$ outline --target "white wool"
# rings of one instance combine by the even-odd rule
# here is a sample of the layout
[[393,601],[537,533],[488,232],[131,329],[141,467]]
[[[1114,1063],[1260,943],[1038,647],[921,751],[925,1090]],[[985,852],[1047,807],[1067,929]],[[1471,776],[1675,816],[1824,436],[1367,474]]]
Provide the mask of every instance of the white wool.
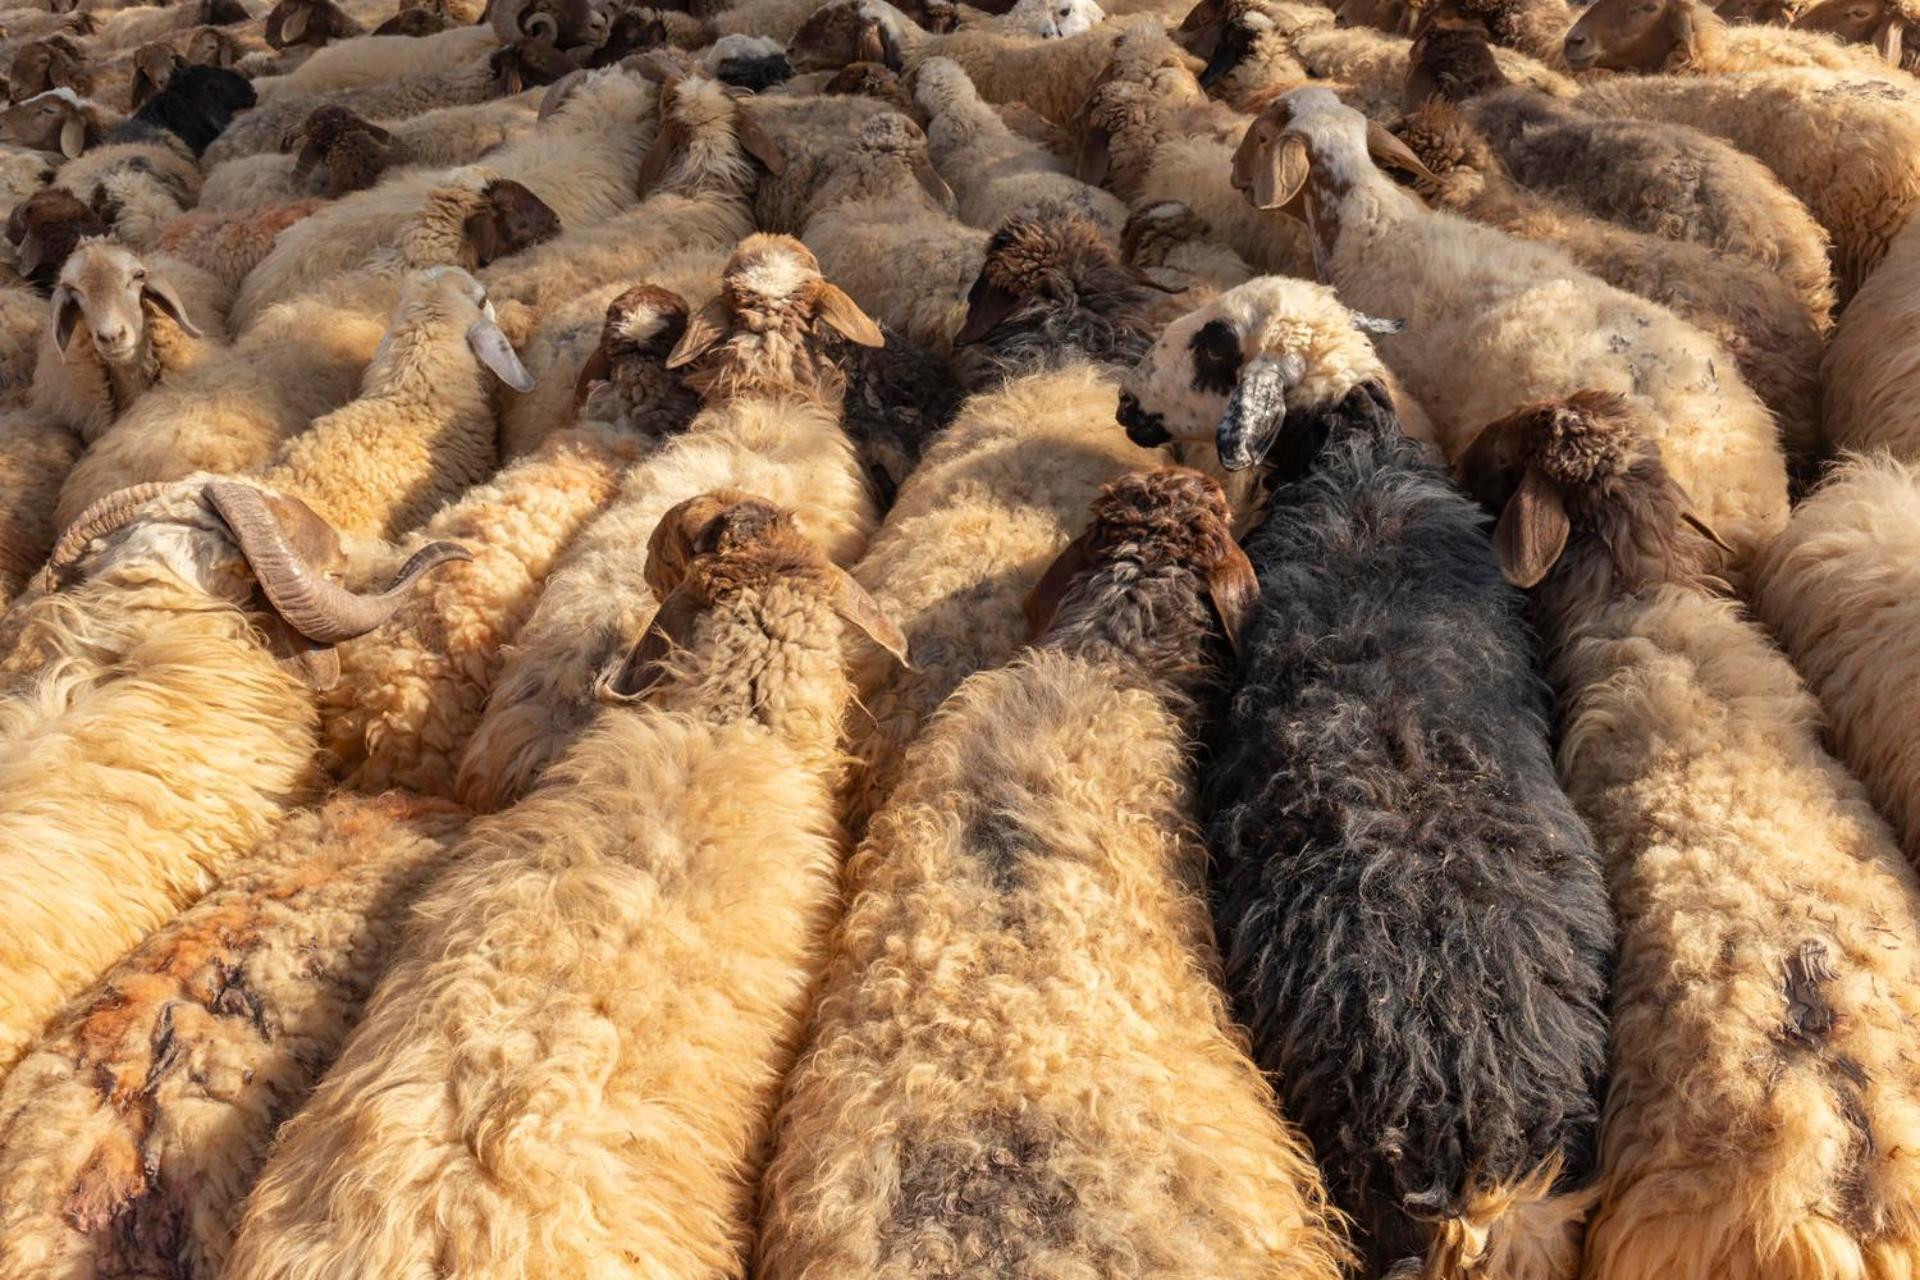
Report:
[[818,274],[796,256],[788,253],[767,253],[755,262],[742,268],[736,277],[737,283],[748,291],[769,298],[785,298],[815,278]]

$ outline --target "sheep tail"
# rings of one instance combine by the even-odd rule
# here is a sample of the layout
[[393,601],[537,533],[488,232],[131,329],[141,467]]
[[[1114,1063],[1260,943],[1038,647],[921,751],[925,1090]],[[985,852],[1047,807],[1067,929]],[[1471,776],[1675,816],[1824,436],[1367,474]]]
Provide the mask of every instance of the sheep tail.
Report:
[[1561,1166],[1557,1156],[1517,1181],[1492,1187],[1476,1194],[1460,1214],[1437,1223],[1426,1259],[1403,1273],[1411,1280],[1569,1280],[1578,1274],[1585,1220],[1598,1200],[1598,1186],[1554,1193]]

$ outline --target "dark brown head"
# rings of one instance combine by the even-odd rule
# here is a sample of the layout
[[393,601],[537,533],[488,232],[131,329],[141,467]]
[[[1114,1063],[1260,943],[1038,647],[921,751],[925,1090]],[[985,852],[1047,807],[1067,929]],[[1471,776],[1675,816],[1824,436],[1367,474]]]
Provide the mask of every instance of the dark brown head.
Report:
[[903,54],[881,15],[856,0],[840,0],[814,11],[788,43],[787,57],[796,74],[842,68],[853,62],[875,62],[897,72],[906,69]]
[[1475,21],[1458,22],[1442,19],[1430,23],[1415,40],[1410,52],[1403,102],[1409,112],[1433,97],[1457,104],[1504,87],[1510,82],[1497,63],[1486,29]]
[[[503,46],[490,55],[490,66],[498,91],[505,96],[513,96],[535,87],[557,83],[582,70],[581,64],[573,55],[558,49],[547,41],[531,38],[523,38]],[[543,103],[542,118],[550,112]]]
[[846,65],[830,79],[821,92],[828,94],[869,97],[888,103],[905,115],[916,115],[918,109],[899,74],[879,62],[857,61]]
[[84,97],[93,91],[94,77],[83,51],[69,36],[57,34],[24,44],[16,53],[8,76],[8,95],[13,102],[21,102],[56,88],[69,89]]
[[1710,584],[1726,547],[1692,511],[1691,501],[1667,471],[1640,412],[1618,395],[1583,391],[1565,400],[1529,405],[1484,428],[1458,459],[1455,467],[1463,489],[1499,516],[1493,534],[1494,555],[1507,579],[1519,588],[1540,588],[1548,616],[1566,624],[1609,602],[1666,583],[1699,586]]
[[614,17],[606,38],[588,61],[591,67],[611,66],[631,55],[666,45],[670,39],[668,27],[659,10],[650,7],[626,9]]
[[335,40],[346,39],[363,34],[363,29],[331,0],[279,0],[267,17],[264,36],[268,44],[277,50],[299,47],[321,47]]
[[665,363],[686,333],[689,307],[678,294],[656,285],[640,284],[626,290],[608,305],[600,341],[582,369],[575,386],[575,404],[585,418],[636,425],[648,430],[676,430],[686,425],[698,407],[697,397]]
[[154,42],[141,47],[132,57],[133,73],[130,90],[130,105],[136,110],[164,90],[170,81],[174,71],[187,63],[166,43]]
[[327,172],[326,192],[332,199],[370,187],[398,156],[391,133],[357,116],[344,107],[326,106],[317,109],[282,139],[282,151],[299,149],[292,173],[296,186],[305,182],[309,173],[323,164]]
[[1717,39],[1725,24],[1697,0],[1596,0],[1566,34],[1563,57],[1574,72],[1596,69],[1647,73],[1676,72],[1694,64]]
[[17,273],[43,295],[50,295],[66,259],[83,238],[107,236],[109,230],[94,208],[63,188],[47,188],[37,192],[13,208],[8,218],[7,237],[14,247]]
[[436,7],[419,6],[401,9],[393,16],[376,27],[373,34],[421,38],[451,29],[455,24],[452,18],[443,10]]
[[1108,484],[1094,502],[1088,528],[1062,551],[1027,598],[1025,612],[1035,639],[1084,656],[1117,659],[1189,693],[1210,673],[1208,638],[1222,635],[1236,650],[1260,592],[1252,566],[1232,535],[1229,505],[1218,483],[1200,473],[1178,466],[1132,472]]
[[1890,65],[1901,65],[1908,19],[1893,0],[1823,0],[1792,22],[1794,29],[1830,35],[1845,43],[1869,45]]
[[476,265],[481,267],[554,237],[561,231],[560,220],[552,208],[525,186],[511,179],[495,178],[483,189],[484,205],[467,217],[465,224],[466,236],[475,253]]
[[1438,97],[1429,99],[1394,124],[1391,131],[1432,175],[1417,182],[1419,193],[1442,207],[1459,208],[1472,200],[1490,185],[1504,186],[1507,173],[1484,136],[1473,128],[1450,101]]
[[525,38],[543,42],[557,49],[589,51],[604,41],[608,28],[607,17],[589,0],[492,0],[488,18],[504,46]]

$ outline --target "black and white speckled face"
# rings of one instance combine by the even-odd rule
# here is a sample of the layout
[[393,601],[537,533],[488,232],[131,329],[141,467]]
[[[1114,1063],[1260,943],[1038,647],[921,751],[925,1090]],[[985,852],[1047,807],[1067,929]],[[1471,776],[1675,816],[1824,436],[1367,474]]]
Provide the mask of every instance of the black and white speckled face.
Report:
[[1255,330],[1256,316],[1248,298],[1236,298],[1237,289],[1171,323],[1150,351],[1124,381],[1122,420],[1138,444],[1164,443],[1168,440],[1211,442],[1246,358],[1246,336]]

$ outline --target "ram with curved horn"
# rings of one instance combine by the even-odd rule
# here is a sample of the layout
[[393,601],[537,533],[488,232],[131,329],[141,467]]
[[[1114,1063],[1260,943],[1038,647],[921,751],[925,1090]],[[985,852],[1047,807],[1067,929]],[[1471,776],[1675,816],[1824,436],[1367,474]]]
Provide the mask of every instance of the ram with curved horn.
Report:
[[386,590],[364,595],[343,584],[350,570],[340,535],[301,500],[248,482],[203,477],[118,491],[93,504],[63,533],[43,574],[9,616],[0,671],[0,879],[15,890],[0,928],[0,1073],[8,1069],[61,1006],[146,935],[207,890],[227,866],[320,787],[310,684],[326,685],[338,670],[331,645],[380,626],[423,575],[470,553],[453,543],[430,544],[408,560]]

